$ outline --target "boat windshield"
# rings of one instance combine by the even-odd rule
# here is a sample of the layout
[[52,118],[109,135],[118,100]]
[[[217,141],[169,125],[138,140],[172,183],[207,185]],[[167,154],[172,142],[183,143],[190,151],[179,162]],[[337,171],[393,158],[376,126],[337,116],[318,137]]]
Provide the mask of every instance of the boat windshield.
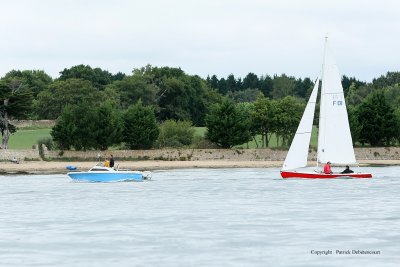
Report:
[[106,168],[93,168],[89,171],[110,171]]

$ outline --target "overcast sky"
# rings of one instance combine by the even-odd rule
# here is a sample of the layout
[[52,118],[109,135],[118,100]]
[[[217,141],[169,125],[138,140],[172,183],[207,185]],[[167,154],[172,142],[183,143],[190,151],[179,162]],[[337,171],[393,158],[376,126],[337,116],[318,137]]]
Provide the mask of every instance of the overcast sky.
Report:
[[341,73],[367,82],[390,71],[400,71],[400,1],[391,0],[244,0],[67,0],[0,0],[0,76],[13,69],[41,69],[56,79],[63,69],[82,63],[108,70],[113,73],[120,71],[129,74],[132,70],[146,65],[180,67],[188,74],[196,74],[202,77],[215,74],[220,78],[232,73],[237,77],[243,77],[250,72],[260,75],[286,74],[291,76],[316,78],[322,63],[324,36],[328,33],[331,48]]

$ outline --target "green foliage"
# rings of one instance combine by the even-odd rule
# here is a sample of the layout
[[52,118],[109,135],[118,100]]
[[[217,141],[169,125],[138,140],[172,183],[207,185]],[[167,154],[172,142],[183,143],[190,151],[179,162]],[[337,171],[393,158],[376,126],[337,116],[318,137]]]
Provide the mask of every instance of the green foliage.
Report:
[[163,94],[159,101],[160,112],[159,119],[162,121],[167,119],[184,120],[191,120],[190,107],[190,94],[194,93],[191,92],[192,88],[187,88],[185,82],[180,79],[174,77],[172,78],[166,78],[163,83],[162,88]]
[[[82,79],[88,81],[90,81],[95,88],[102,89],[107,85],[111,83],[114,79],[113,75],[109,72],[105,70],[98,68],[92,68],[88,65],[80,65],[74,66],[68,69],[66,68],[59,73],[61,74],[58,80],[63,81],[74,78],[75,79]],[[118,75],[116,79],[119,79]]]
[[63,111],[52,130],[51,135],[61,150],[67,150],[73,147],[77,150],[87,150],[92,148],[106,150],[109,146],[120,143],[122,139],[123,125],[121,117],[117,111],[113,109],[110,103],[105,103],[98,107],[94,108],[87,104],[84,103],[76,106],[67,106]]
[[73,123],[75,127],[75,131],[73,133],[73,145],[76,150],[82,150],[86,151],[97,146],[96,140],[98,136],[96,135],[97,125],[96,121],[98,117],[95,109],[87,104],[83,103],[73,107],[73,113],[74,119]]
[[400,72],[387,72],[387,74],[376,79],[373,79],[372,85],[377,89],[380,89],[388,86],[399,85],[400,83]]
[[298,99],[291,96],[286,96],[286,97],[278,101],[277,110],[276,116],[277,114],[276,134],[282,138],[282,145],[289,145],[295,134],[301,119],[303,113],[305,108],[305,104]]
[[158,124],[156,120],[155,114],[152,108],[147,106],[143,106],[142,102],[138,101],[135,105],[131,106],[127,110],[124,115],[124,141],[130,149],[147,149],[151,148],[157,139],[159,134],[159,128]]
[[273,99],[277,99],[284,98],[284,97],[294,95],[295,91],[295,80],[293,77],[289,77],[284,74],[280,75],[282,76],[275,76],[273,80],[273,88],[271,94],[273,98]]
[[398,130],[400,126],[395,114],[394,109],[388,105],[382,91],[377,91],[368,97],[360,106],[358,110],[358,119],[361,126],[359,142],[364,143],[368,143],[372,146],[388,146],[393,143],[396,138],[398,138]]
[[72,78],[64,81],[63,80],[57,81],[52,84],[45,90],[39,93],[35,107],[36,112],[40,118],[49,119],[56,119],[61,113],[61,112],[66,105],[81,105],[83,102],[90,106],[96,106],[98,105],[110,97],[94,87],[90,81]]
[[32,99],[32,95],[30,90],[25,88],[20,79],[16,78],[4,78],[0,80],[0,128],[2,135],[2,148],[7,149],[9,140],[10,134],[16,131],[15,126],[11,125],[9,121],[12,119],[21,119],[26,118],[29,114],[31,109]]
[[95,149],[105,150],[112,145],[121,143],[123,139],[123,123],[122,116],[119,111],[113,108],[110,102],[105,102],[96,109],[96,113],[95,125],[95,138],[96,142]]
[[150,105],[154,107],[159,121],[164,121],[168,119],[181,120],[190,120],[196,125],[204,125],[204,119],[208,106],[213,102],[216,97],[216,93],[212,91],[204,80],[197,76],[192,76],[185,74],[180,68],[158,67],[153,67],[149,65],[143,68],[134,70],[132,76],[125,77],[122,81],[118,81],[107,87],[117,92],[120,96],[120,101],[122,108],[126,108],[140,99],[144,105]]
[[244,89],[251,88],[255,89],[260,87],[259,84],[259,80],[257,75],[251,72],[247,74],[243,80],[243,83],[242,88]]
[[190,121],[182,121],[168,120],[161,124],[160,129],[160,133],[158,138],[157,143],[159,147],[172,147],[177,148],[191,145],[193,140],[195,131]]
[[108,88],[115,90],[119,95],[121,107],[124,109],[135,103],[140,99],[144,105],[157,105],[157,95],[159,92],[159,88],[153,84],[147,82],[145,77],[141,76],[141,74],[136,73],[131,76],[126,76],[121,80],[115,82],[108,86]]
[[25,87],[21,80],[14,78],[5,78],[0,80],[0,114],[3,119],[6,114],[9,119],[23,119],[28,117],[31,110],[32,99],[32,95],[30,90]]
[[400,143],[400,107],[397,107],[395,110],[394,115],[395,113],[395,120],[397,121],[397,125],[399,125],[399,126],[396,130],[396,133],[395,133],[398,145]]
[[361,129],[362,129],[361,125],[358,119],[359,115],[358,113],[358,109],[355,107],[348,105],[347,107],[349,124],[350,126],[351,133],[353,144],[355,144],[359,141]]
[[53,150],[55,146],[53,139],[50,137],[44,137],[40,138],[37,142],[39,148],[42,147],[43,143],[47,148],[49,150]]
[[346,103],[352,106],[357,106],[361,104],[365,99],[365,98],[373,92],[376,90],[370,85],[367,85],[358,87],[353,83],[354,84],[350,85],[346,99]]
[[75,117],[74,119],[74,114],[70,106],[66,106],[61,114],[58,119],[54,127],[52,128],[51,135],[53,139],[56,143],[59,149],[64,150],[69,150],[73,146],[75,137],[74,135],[77,126],[74,123]]
[[237,103],[246,102],[254,102],[257,98],[261,91],[257,89],[247,88],[249,89],[247,89],[240,91],[230,91],[227,93],[227,97],[231,98],[233,100]]
[[54,146],[54,143],[51,137],[45,137],[38,140],[38,144],[39,154],[42,159],[45,159],[43,144],[44,145],[46,146],[48,150],[52,150]]
[[[309,78],[297,79],[286,74],[270,76],[266,75],[258,76],[251,72],[242,78],[230,74],[224,78],[218,79],[216,75],[211,75],[205,80],[195,75],[189,75],[179,68],[146,66],[135,70],[129,75],[118,73],[114,75],[105,70],[84,65],[78,65],[63,70],[55,81],[42,70],[12,70],[1,79],[0,92],[0,128],[5,134],[3,142],[17,129],[4,121],[5,117],[17,119],[27,118],[36,119],[56,119],[67,105],[72,108],[86,103],[96,114],[92,116],[103,123],[110,121],[119,121],[115,119],[101,121],[97,113],[97,107],[107,100],[115,113],[117,108],[124,110],[141,99],[144,106],[152,106],[158,121],[175,120],[180,121],[184,120],[191,121],[196,126],[205,126],[205,117],[213,103],[221,103],[223,94],[239,103],[246,102],[254,103],[251,113],[250,131],[254,138],[256,147],[260,144],[265,147],[270,145],[270,140],[276,136],[278,141],[285,144],[290,141],[293,131],[282,126],[297,120],[296,116],[292,117],[287,114],[283,117],[280,110],[289,111],[278,107],[281,100],[290,95],[306,100],[310,94],[313,83]],[[370,95],[377,91],[383,91],[387,105],[397,110],[400,105],[400,72],[389,72],[368,84],[353,77],[342,76],[342,83],[348,107],[350,124],[354,143],[358,140],[367,143],[365,133],[361,134],[362,127],[359,106],[364,104]],[[118,137],[108,138],[102,137],[89,146],[105,149],[109,139],[121,139]],[[104,129],[100,127],[94,130],[103,133],[96,136],[104,136],[116,127]],[[391,137],[390,140],[376,141],[380,144],[394,144],[397,137]],[[247,114],[249,108],[237,105],[241,113]],[[273,100],[258,100],[259,92]],[[392,123],[390,116],[383,118],[388,124]],[[10,96],[9,92],[16,89],[15,94]],[[3,103],[8,98],[7,107]],[[318,113],[314,120],[318,122]],[[296,107],[290,106],[293,112]],[[121,118],[122,114],[114,116]],[[109,115],[103,114],[104,119]]]
[[252,139],[250,129],[251,127],[250,120],[240,113],[237,107],[231,100],[226,99],[220,104],[216,104],[212,105],[210,111],[206,116],[206,125],[207,129],[206,138],[215,143],[219,146],[223,148],[230,148],[236,145],[242,144]]
[[314,86],[314,84],[311,80],[310,78],[305,78],[304,80],[300,79],[297,79],[295,82],[295,95],[301,98],[309,98],[309,97]]
[[36,97],[38,93],[39,93],[47,88],[53,81],[51,77],[42,70],[22,70],[24,71],[17,70],[13,70],[9,72],[3,77],[6,79],[15,79],[19,80],[24,88],[31,91],[33,97]]
[[343,76],[341,81],[344,92],[344,96],[347,97],[351,86],[353,86],[355,91],[359,87],[367,85],[365,84],[367,83],[358,80],[354,77],[350,77],[350,78],[344,75]]
[[[261,138],[262,146],[263,148],[269,145],[269,139],[274,130],[277,129],[277,106],[275,101],[271,101],[262,94],[259,94],[258,98],[254,103],[254,105],[251,118],[252,118],[253,130],[254,134],[260,134]],[[255,138],[257,148],[258,144]]]
[[394,108],[400,107],[400,84],[398,84],[396,85],[390,86],[383,88],[385,97],[386,100],[389,105]]

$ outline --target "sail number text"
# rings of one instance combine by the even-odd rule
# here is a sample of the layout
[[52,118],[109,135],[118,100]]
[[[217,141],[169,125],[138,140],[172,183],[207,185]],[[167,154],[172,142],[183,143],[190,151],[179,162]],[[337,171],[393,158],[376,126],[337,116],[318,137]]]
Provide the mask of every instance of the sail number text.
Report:
[[332,97],[333,98],[332,103],[333,106],[342,106],[344,104],[343,95],[341,94],[333,94]]

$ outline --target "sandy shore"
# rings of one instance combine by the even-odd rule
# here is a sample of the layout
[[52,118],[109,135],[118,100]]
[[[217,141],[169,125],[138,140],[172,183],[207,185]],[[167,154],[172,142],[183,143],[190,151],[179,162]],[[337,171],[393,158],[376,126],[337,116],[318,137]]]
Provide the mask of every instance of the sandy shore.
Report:
[[[282,161],[246,161],[224,160],[187,161],[151,161],[126,161],[116,162],[119,166],[119,168],[139,170],[159,170],[172,169],[195,168],[258,168],[281,167],[283,163]],[[56,162],[34,161],[28,161],[17,164],[9,162],[4,162],[0,163],[0,173],[7,174],[19,173],[34,174],[47,173],[45,174],[58,173],[67,173],[66,166],[72,165],[83,171],[87,170],[97,163],[93,162]],[[381,166],[400,165],[400,160],[360,160],[359,162],[361,166],[372,166],[376,165]],[[310,162],[310,166],[313,166],[314,162]]]

